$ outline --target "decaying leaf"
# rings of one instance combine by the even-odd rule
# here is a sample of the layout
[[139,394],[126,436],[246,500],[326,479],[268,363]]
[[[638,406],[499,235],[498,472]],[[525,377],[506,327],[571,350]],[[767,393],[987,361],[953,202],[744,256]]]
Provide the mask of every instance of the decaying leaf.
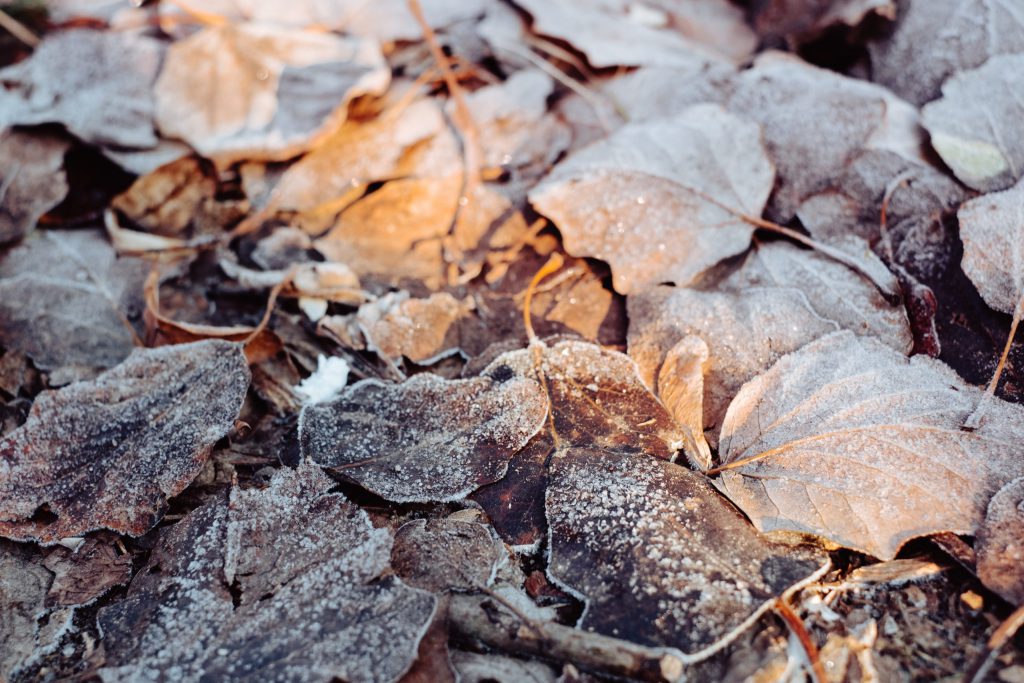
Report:
[[[181,679],[329,681],[336,678],[384,683],[397,680],[411,665],[419,641],[434,616],[435,597],[407,586],[393,576],[386,576],[392,540],[386,530],[374,530],[366,514],[337,494],[327,494],[331,482],[314,467],[304,464],[295,472],[284,470],[275,475],[268,492],[245,492],[230,509],[223,500],[198,509],[168,532],[153,557],[132,583],[127,598],[102,609],[98,618],[107,644],[107,665],[100,673],[103,680],[148,677],[174,670]],[[234,607],[228,588],[228,567],[240,568],[225,556],[255,560],[247,566],[276,582],[265,586],[274,592],[263,599]],[[276,515],[282,537],[271,540],[266,534],[273,527],[259,515],[282,503],[305,516],[318,527],[350,542],[328,548],[309,543],[308,530],[284,514]],[[288,556],[264,554],[267,541],[289,548]],[[286,559],[289,571],[275,565],[274,558]],[[258,531],[254,539],[244,531]]]
[[132,556],[116,549],[111,538],[98,535],[85,538],[79,547],[73,550],[63,546],[55,546],[41,563],[54,575],[44,603],[48,608],[87,605],[102,596],[113,587],[125,585],[130,581],[132,573]]
[[999,594],[1014,605],[1024,604],[1024,476],[1007,483],[990,501],[985,520],[978,532],[976,543],[978,576],[987,587]]
[[[157,121],[163,135],[183,139],[201,154],[224,166],[240,159],[282,160],[302,152],[322,136],[327,135],[344,122],[348,101],[360,95],[385,90],[391,77],[376,44],[365,40],[252,23],[209,27],[170,46],[166,60],[155,87]],[[217,78],[199,82],[193,77],[197,70],[215,71]]]
[[714,481],[763,531],[787,530],[814,534],[887,560],[909,539],[939,532],[974,533],[981,523],[990,497],[1001,485],[1024,473],[1019,447],[1024,423],[1024,408],[993,399],[985,422],[973,433],[960,428],[981,397],[981,391],[963,382],[950,368],[928,357],[908,358],[876,341],[845,331],[826,336],[779,360],[770,370],[743,386],[725,416],[720,442],[721,477]]
[[[1014,0],[900,0],[894,30],[886,37],[870,44],[872,75],[876,81],[894,90],[897,94],[919,106],[938,97],[941,84],[956,73],[978,67],[994,56],[1024,51],[1024,15]],[[996,92],[989,91],[986,100]]]
[[499,564],[507,560],[506,551],[489,526],[474,522],[443,519],[430,521],[414,520],[402,526],[396,533],[391,555],[391,564],[396,574],[409,585],[436,593],[452,590],[461,591],[475,591],[487,587],[492,583]]
[[58,391],[43,392],[36,400],[26,423],[0,441],[0,535],[17,540],[36,540],[48,544],[101,527],[137,536],[149,530],[162,516],[168,498],[182,491],[199,472],[213,445],[232,428],[249,385],[249,370],[239,345],[218,341],[207,341],[194,344],[133,352],[126,361],[89,382],[79,382]]
[[701,0],[683,4],[657,0],[641,5],[632,5],[621,0],[603,0],[594,3],[582,0],[554,3],[537,0],[516,0],[516,4],[532,15],[534,31],[566,41],[585,55],[592,66],[601,67],[686,64],[709,59],[729,58],[737,62],[743,61],[756,46],[756,37],[744,21],[741,10],[722,0]]
[[755,4],[754,25],[759,35],[766,38],[803,42],[836,25],[857,26],[872,14],[894,20],[896,13],[895,0],[760,0]]
[[138,179],[124,192],[113,199],[111,206],[135,224],[148,232],[171,236],[180,235],[195,219],[195,215],[205,200],[212,198],[216,189],[216,182],[205,173],[202,164],[194,157],[190,156],[171,162]]
[[742,385],[771,366],[776,360],[816,339],[843,328],[878,338],[901,353],[909,352],[912,340],[903,309],[888,303],[871,284],[849,269],[818,254],[784,243],[760,244],[741,267],[712,290],[660,287],[629,297],[629,354],[638,364],[643,381],[669,403],[662,390],[667,354],[681,340],[693,334],[708,344],[709,356],[704,380],[703,407],[705,429],[717,431],[727,407]]
[[458,352],[459,348],[458,330],[455,323],[469,313],[469,306],[448,293],[442,292],[423,299],[410,298],[406,291],[387,295],[373,302],[361,306],[355,317],[355,322],[365,338],[367,349],[378,353],[395,362],[400,361],[403,356],[416,363],[428,365],[445,356]]
[[161,65],[164,49],[160,41],[139,33],[77,29],[48,34],[30,59],[0,70],[0,79],[5,85],[0,91],[0,129],[15,125],[61,123],[73,134],[88,142],[105,146],[133,148],[153,148],[159,143],[154,128],[153,84]]
[[367,379],[348,388],[337,400],[305,406],[299,431],[303,454],[319,464],[344,474],[369,490],[393,501],[458,500],[482,485],[504,477],[510,457],[540,429],[547,415],[547,399],[538,381],[506,372],[463,380],[446,380],[431,374],[419,374],[402,384],[395,385]]
[[0,255],[0,344],[29,355],[40,369],[51,371],[51,383],[56,385],[94,376],[100,370],[114,366],[128,356],[139,337],[134,326],[139,321],[143,310],[142,287],[150,266],[140,259],[118,257],[99,231],[49,231],[37,233],[18,246]]
[[627,125],[606,139],[574,154],[557,166],[550,176],[530,192],[530,200],[537,210],[552,220],[562,233],[566,250],[573,255],[596,257],[611,263],[615,290],[627,295],[666,281],[685,286],[717,262],[747,250],[754,227],[721,206],[759,217],[773,185],[774,171],[760,140],[760,128],[711,104],[695,106],[674,118]]
[[989,306],[1004,313],[1013,314],[1024,295],[1024,179],[1010,189],[982,196],[965,203],[958,213],[964,253],[961,266]]
[[0,245],[19,240],[34,230],[40,217],[61,202],[69,191],[63,167],[64,157],[69,145],[66,139],[50,134],[8,130],[0,133],[0,158],[4,158],[4,165],[0,172]]
[[[979,191],[1001,190],[1011,186],[1024,175],[1024,143],[1016,133],[1021,118],[1024,114],[1024,105],[1016,95],[1024,86],[1024,54],[995,56],[977,69],[958,73],[942,84],[942,98],[925,106],[922,111],[923,124],[930,134],[931,144],[954,173],[965,184]],[[1021,41],[1024,41],[1024,25],[1022,25]]]
[[7,680],[31,658],[36,649],[37,622],[44,612],[44,601],[53,577],[35,558],[31,549],[27,546],[0,540],[0,677]]

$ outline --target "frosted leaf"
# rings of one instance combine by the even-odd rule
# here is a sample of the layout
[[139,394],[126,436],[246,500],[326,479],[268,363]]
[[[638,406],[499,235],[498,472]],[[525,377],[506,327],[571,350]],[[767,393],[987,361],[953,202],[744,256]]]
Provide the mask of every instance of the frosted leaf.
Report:
[[975,408],[983,392],[963,382],[950,368],[926,356],[908,358],[878,342],[843,331],[818,340],[779,360],[771,369],[745,385],[730,405],[723,424],[719,452],[724,465],[733,465],[714,482],[762,531],[788,530],[819,535],[836,543],[885,559],[892,559],[903,544],[914,538],[940,532],[974,533],[982,521],[988,500],[1001,485],[1024,473],[1018,445],[1024,434],[1024,408],[998,400],[991,400],[985,422],[976,432],[961,431],[961,425]]
[[563,40],[584,54],[591,65],[597,68],[621,66],[670,65],[690,64],[709,59],[727,58],[741,63],[756,47],[756,37],[746,24],[741,10],[722,0],[698,0],[687,3],[675,3],[665,0],[653,0],[642,5],[636,5],[620,0],[569,0],[556,3],[539,0],[516,0],[515,4],[532,15],[534,32]]
[[[919,106],[938,97],[941,85],[958,72],[979,67],[993,56],[1024,51],[1024,11],[1015,0],[900,0],[895,28],[889,35],[869,45],[873,78],[902,97]],[[988,91],[985,99],[991,99],[994,91]]]
[[395,573],[409,585],[436,593],[448,590],[476,592],[491,585],[499,564],[507,559],[506,551],[489,526],[477,523],[446,519],[428,521],[420,519],[408,522],[396,532],[390,560]]
[[403,291],[386,295],[375,301],[361,306],[356,315],[356,322],[365,337],[367,349],[378,353],[394,362],[400,362],[403,356],[416,363],[427,365],[459,351],[459,331],[456,323],[463,317],[469,314],[469,305],[445,292],[437,293],[423,299],[409,297],[408,292]]
[[99,232],[91,231],[49,231],[37,233],[18,246],[0,255],[0,344],[29,355],[40,369],[52,371],[50,383],[57,384],[94,376],[100,370],[116,365],[131,353],[136,333],[131,322],[140,318],[143,308],[142,287],[151,265],[138,258],[119,258]]
[[707,371],[710,353],[707,345],[699,336],[685,336],[668,351],[658,374],[657,394],[676,421],[688,433],[687,453],[695,467],[706,471],[711,465],[710,448],[704,435],[703,405],[704,395],[704,377]]
[[[167,534],[148,565],[135,578],[127,598],[101,610],[99,620],[107,653],[107,667],[99,672],[104,680],[140,679],[158,675],[187,680],[283,680],[328,681],[334,679],[389,682],[397,680],[411,665],[420,639],[434,616],[435,600],[430,594],[410,588],[386,573],[391,543],[387,530],[374,530],[366,514],[337,494],[325,494],[331,482],[310,464],[295,471],[277,472],[268,490],[234,491],[231,506],[222,500],[193,512]],[[244,578],[242,603],[234,607],[226,585],[234,571],[256,571]],[[267,588],[268,594],[246,596],[246,589]],[[328,544],[315,532],[323,531],[339,543]]]
[[734,66],[716,62],[677,67],[645,67],[610,80],[603,84],[602,91],[610,97],[630,122],[636,122],[673,116],[696,104],[709,103],[726,104],[732,89],[732,82],[737,72]]
[[1012,315],[1024,293],[1024,179],[1010,189],[978,197],[964,204],[959,210],[960,232],[964,251],[962,268],[989,306]]
[[303,409],[299,428],[303,455],[348,477],[374,493],[396,502],[457,500],[484,484],[504,477],[510,457],[541,428],[547,413],[547,400],[539,383],[531,377],[487,376],[463,380],[446,380],[431,374],[418,374],[402,384],[389,384],[376,380],[364,380],[352,386],[333,402],[308,405]]
[[748,249],[753,226],[700,195],[704,194],[729,208],[759,217],[772,187],[774,171],[760,140],[759,127],[710,104],[695,106],[673,118],[626,125],[607,138],[571,155],[528,195],[535,209],[552,220],[562,233],[566,250],[573,255],[599,258],[610,263],[616,292],[631,294],[667,280],[684,286],[716,263]]
[[44,601],[53,577],[38,561],[30,547],[0,540],[0,678],[11,680],[19,667],[31,658],[36,648],[37,621],[44,613]]
[[0,79],[5,85],[0,91],[0,129],[16,125],[60,123],[71,133],[89,143],[119,147],[149,148],[157,145],[158,139],[154,130],[154,101],[152,91],[165,49],[160,41],[139,33],[77,29],[47,34],[29,59],[0,70]]
[[101,527],[136,536],[145,533],[161,518],[169,498],[181,492],[198,474],[215,443],[232,428],[248,389],[250,374],[240,346],[227,342],[211,340],[191,344],[134,351],[124,362],[91,381],[75,383],[58,391],[43,392],[36,400],[25,424],[0,440],[0,535],[17,540],[37,540],[47,544]]
[[915,110],[881,87],[810,65],[796,57],[779,53],[765,53],[756,60],[754,67],[742,72],[735,80],[735,92],[728,106],[731,111],[760,123],[763,128],[765,145],[776,167],[778,178],[768,212],[774,221],[789,222],[803,198],[830,188],[857,153],[866,148],[889,148],[907,155],[920,143]]
[[113,19],[117,13],[132,6],[131,0],[45,0],[44,4],[48,14],[48,19],[55,24],[60,24],[71,21],[86,18],[106,23]]
[[978,576],[986,586],[1014,605],[1024,604],[1024,476],[1007,483],[990,501],[985,520],[978,532],[976,542]]
[[[155,88],[157,122],[163,135],[184,140],[201,154],[224,166],[241,159],[283,160],[300,153],[343,123],[349,101],[357,96],[384,91],[391,78],[376,43],[360,39],[282,28],[264,24],[228,24],[210,27],[171,45]],[[195,73],[215,73],[217,77],[198,81]]]
[[640,454],[611,454],[605,451],[571,448],[553,459],[546,499],[550,549],[548,572],[551,578],[583,599],[587,603],[579,627],[607,635],[626,638],[641,645],[674,647],[699,659],[720,649],[739,630],[753,622],[785,590],[812,577],[828,563],[825,553],[773,543],[764,538],[696,472]]
[[[1024,53],[994,57],[977,69],[958,73],[942,85],[942,98],[925,106],[922,111],[923,124],[930,134],[931,144],[958,179],[971,188],[981,191],[1001,190],[1011,186],[1024,175],[1024,143],[1018,134],[1020,120],[1024,113],[1024,105],[1016,95],[1024,86]],[[1024,7],[1019,12],[1024,20]]]
[[891,19],[895,18],[896,8],[894,0],[768,0],[758,4],[753,17],[755,29],[762,38],[803,42],[818,36],[827,29],[840,25],[856,27],[871,14]]
[[646,386],[658,389],[663,401],[664,364],[671,348],[691,334],[706,342],[710,355],[705,369],[703,409],[705,429],[717,429],[732,398],[744,383],[770,367],[776,360],[813,340],[843,328],[862,335],[875,336],[900,352],[909,352],[912,340],[903,307],[888,304],[873,285],[846,267],[816,253],[778,242],[761,245],[747,259],[742,267],[718,285],[717,291],[660,287],[629,298],[629,355],[636,361]]
[[11,130],[0,132],[0,158],[4,159],[4,167],[0,169],[0,244],[15,242],[34,230],[40,217],[61,202],[67,194],[68,186],[63,168],[65,153],[69,146],[65,139],[50,134]]
[[518,683],[556,683],[558,679],[550,666],[543,662],[518,659],[493,653],[484,654],[459,650],[452,650],[451,655],[452,664],[458,673],[459,683],[490,683],[496,681],[514,681]]
[[125,553],[119,553],[115,548],[112,537],[90,536],[77,548],[73,550],[60,546],[53,548],[43,561],[43,565],[53,573],[54,577],[46,598],[46,607],[63,607],[89,604],[115,586],[126,585],[132,577],[132,555]]

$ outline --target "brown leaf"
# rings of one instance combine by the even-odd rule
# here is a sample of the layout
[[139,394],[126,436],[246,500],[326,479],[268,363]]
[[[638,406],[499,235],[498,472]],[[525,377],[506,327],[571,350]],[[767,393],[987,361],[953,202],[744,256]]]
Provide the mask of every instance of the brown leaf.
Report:
[[0,677],[8,680],[31,659],[37,648],[38,619],[44,614],[44,601],[53,577],[41,564],[29,546],[13,543],[0,539],[0,612],[3,616],[0,620]]
[[128,356],[139,338],[133,325],[139,320],[143,309],[142,285],[150,266],[139,258],[119,258],[98,231],[84,231],[48,231],[34,234],[21,245],[0,255],[0,344],[29,355],[40,369],[51,371],[51,383],[56,385],[95,376],[100,370],[114,366]]
[[1004,313],[1014,314],[1024,293],[1024,179],[1009,190],[981,196],[966,203],[959,209],[960,233],[963,244],[963,269],[989,306]]
[[571,448],[553,459],[546,501],[551,541],[549,575],[587,603],[579,627],[625,638],[642,645],[678,648],[693,661],[709,657],[769,608],[779,594],[822,573],[828,559],[823,552],[774,543],[763,538],[736,510],[725,504],[704,477],[679,466],[637,454],[610,455],[607,451]]
[[990,501],[985,520],[978,532],[976,543],[978,576],[986,586],[1014,605],[1024,604],[1024,529],[1024,476],[1006,484]]
[[938,97],[941,84],[958,72],[978,67],[994,56],[1024,51],[1024,17],[1015,3],[1002,0],[899,0],[897,22],[889,35],[869,45],[873,79],[893,90],[902,97],[919,106]]
[[[1020,169],[1024,166],[1024,144],[1015,132],[1024,113],[1024,105],[1013,95],[1024,86],[1024,54],[995,56],[977,69],[958,73],[942,84],[942,98],[925,106],[922,111],[923,124],[930,134],[931,144],[957,177],[966,185],[980,191],[1002,190],[1011,186],[1024,175]],[[1020,40],[1024,41],[1024,29]]]
[[[208,27],[170,47],[155,89],[157,120],[163,135],[182,139],[203,155],[223,166],[240,159],[282,160],[300,153],[343,123],[348,102],[359,95],[385,90],[391,77],[375,44],[360,39],[247,23]],[[217,78],[199,81],[194,77],[197,71],[215,71]]]
[[365,338],[367,349],[378,353],[394,362],[400,362],[403,356],[416,363],[426,365],[459,351],[457,321],[469,313],[469,306],[446,292],[434,294],[424,299],[411,299],[406,291],[387,295],[373,302],[361,306],[355,317],[355,322]]
[[489,526],[473,522],[444,519],[440,520],[413,520],[402,526],[396,533],[390,561],[396,574],[411,586],[437,593],[453,590],[472,592],[488,587],[492,583],[499,564],[507,560],[507,554],[502,544]]
[[698,105],[673,118],[624,126],[607,139],[578,152],[557,166],[551,175],[529,193],[531,203],[558,226],[569,254],[599,258],[610,263],[616,291],[629,295],[664,281],[687,285],[715,263],[747,250],[754,227],[719,205],[759,217],[771,189],[775,173],[760,141],[759,127],[728,113],[715,105]]
[[180,236],[193,221],[204,201],[212,198],[216,190],[216,182],[204,172],[202,165],[195,157],[189,156],[160,167],[154,171],[139,178],[126,190],[112,200],[111,206],[145,231],[168,236]]
[[999,487],[1024,472],[1018,449],[1024,423],[1024,408],[993,399],[986,421],[973,433],[959,428],[981,398],[981,391],[964,383],[946,366],[930,358],[918,356],[908,359],[877,341],[845,331],[826,336],[779,360],[771,369],[745,385],[730,405],[721,431],[720,456],[725,470],[715,482],[763,531],[786,530],[814,534],[883,559],[892,559],[903,544],[914,538],[940,532],[974,533],[981,523],[988,500]]
[[20,240],[33,230],[41,216],[59,204],[67,194],[68,186],[63,168],[65,154],[69,146],[65,139],[56,135],[7,130],[0,133],[0,155],[5,161],[4,168],[0,170],[0,245]]
[[804,42],[837,25],[856,27],[872,15],[894,20],[896,13],[895,0],[760,0],[755,4],[754,25],[760,37],[768,39],[789,39]]
[[213,445],[232,428],[249,385],[249,371],[239,346],[225,342],[209,341],[188,345],[135,351],[126,361],[89,382],[78,382],[59,391],[44,392],[36,400],[26,424],[0,440],[0,461],[6,464],[0,475],[0,535],[19,540],[37,540],[46,544],[102,527],[136,536],[145,533],[161,518],[169,498],[183,490],[200,471]]
[[55,575],[48,591],[45,603],[48,608],[73,606],[90,604],[116,586],[126,585],[132,577],[132,556],[115,550],[112,537],[90,536],[75,551],[62,546],[56,546],[41,563]]

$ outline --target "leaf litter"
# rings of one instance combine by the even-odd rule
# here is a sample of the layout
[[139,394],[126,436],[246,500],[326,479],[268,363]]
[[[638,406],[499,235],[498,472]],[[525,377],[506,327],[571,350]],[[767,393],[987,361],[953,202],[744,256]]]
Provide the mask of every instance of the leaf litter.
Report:
[[[1014,106],[994,85],[1013,78],[1020,19],[1007,2],[761,2],[744,9],[729,3],[453,3],[446,1],[243,3],[48,3],[51,25],[13,9],[36,53],[1,42],[4,155],[16,161],[0,170],[0,316],[3,530],[0,569],[0,678],[22,681],[73,677],[314,680],[737,680],[744,677],[923,680],[993,668],[1007,681],[1024,661],[1009,644],[1024,612],[1006,613],[1018,599],[1019,408],[1019,346],[1012,342],[1020,294],[1014,264]],[[998,367],[987,393],[969,385],[942,362],[976,382]],[[131,436],[111,446],[106,435],[121,424]]]

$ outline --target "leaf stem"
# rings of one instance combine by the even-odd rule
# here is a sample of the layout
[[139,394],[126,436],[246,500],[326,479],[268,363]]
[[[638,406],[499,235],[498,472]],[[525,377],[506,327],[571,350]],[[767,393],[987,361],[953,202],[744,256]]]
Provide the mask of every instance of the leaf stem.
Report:
[[965,429],[973,431],[979,427],[990,402],[993,398],[1003,372],[1007,363],[1009,353],[1015,339],[1018,326],[1024,313],[1024,292],[1022,292],[1015,308],[1009,332],[1001,355],[996,368],[983,396],[975,409],[963,425]]

